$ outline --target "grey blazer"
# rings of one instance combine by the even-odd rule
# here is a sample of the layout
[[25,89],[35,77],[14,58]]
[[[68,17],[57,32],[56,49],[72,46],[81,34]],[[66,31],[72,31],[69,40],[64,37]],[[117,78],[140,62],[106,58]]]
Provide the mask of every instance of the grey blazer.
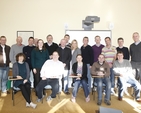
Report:
[[[14,78],[15,77],[18,75],[19,75],[18,63],[16,61],[13,65],[13,69],[12,70]],[[27,73],[26,78],[28,80],[30,76],[30,70],[28,65],[27,62],[25,62],[26,68]]]
[[81,50],[78,48],[76,49],[75,49],[72,55],[72,66],[76,61],[76,56],[79,54],[81,54]]

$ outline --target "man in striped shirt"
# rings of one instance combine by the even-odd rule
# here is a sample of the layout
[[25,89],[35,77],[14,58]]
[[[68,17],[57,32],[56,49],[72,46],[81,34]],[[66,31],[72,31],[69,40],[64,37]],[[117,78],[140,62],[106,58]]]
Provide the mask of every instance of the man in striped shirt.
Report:
[[111,88],[111,94],[115,94],[114,89],[115,84],[115,80],[113,70],[113,63],[116,58],[116,54],[117,52],[116,47],[115,47],[111,45],[111,41],[110,37],[106,37],[105,40],[106,46],[102,49],[102,53],[105,57],[105,61],[107,61],[110,67],[110,74]]

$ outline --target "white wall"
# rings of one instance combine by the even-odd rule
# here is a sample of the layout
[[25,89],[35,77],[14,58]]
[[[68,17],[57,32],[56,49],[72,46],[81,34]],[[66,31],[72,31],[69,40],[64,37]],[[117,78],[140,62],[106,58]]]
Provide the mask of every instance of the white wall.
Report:
[[46,40],[46,36],[51,33],[54,37],[54,41],[58,43],[65,33],[64,24],[67,23],[70,30],[83,30],[82,27],[82,20],[87,16],[92,15],[99,16],[101,20],[100,21],[99,23],[94,24],[94,29],[92,30],[108,30],[108,24],[111,22],[115,23],[114,24],[114,28],[112,31],[112,41],[113,45],[117,46],[117,38],[122,36],[125,40],[125,45],[128,46],[133,42],[132,39],[132,34],[134,31],[138,31],[141,35],[141,23],[140,25],[141,17],[140,8],[141,4],[141,0],[0,0],[0,35],[4,35],[8,38],[7,44],[11,45],[15,43],[16,33],[18,30],[22,31],[31,30],[29,31],[34,31],[34,36]]

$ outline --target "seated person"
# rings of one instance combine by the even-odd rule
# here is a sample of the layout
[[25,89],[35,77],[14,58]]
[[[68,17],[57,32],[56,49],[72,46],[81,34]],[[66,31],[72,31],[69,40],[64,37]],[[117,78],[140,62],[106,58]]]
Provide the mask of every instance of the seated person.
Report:
[[102,96],[103,82],[106,86],[105,92],[106,90],[105,101],[104,101],[107,105],[111,105],[110,100],[111,87],[110,76],[110,68],[107,62],[105,62],[105,59],[103,54],[100,54],[98,58],[98,61],[93,64],[91,68],[91,72],[92,76],[102,76],[100,77],[95,78],[97,83],[97,87],[98,99],[97,105],[101,105],[102,101]]
[[119,75],[119,81],[118,79],[119,83],[119,87],[118,96],[118,100],[119,100],[121,101],[123,96],[123,92],[127,89],[127,83],[132,84],[130,85],[134,86],[135,92],[135,97],[137,102],[141,102],[140,95],[140,91],[141,87],[138,81],[137,81],[132,73],[132,68],[130,62],[127,60],[123,59],[124,55],[123,57],[123,52],[119,51],[117,54],[117,59],[119,60],[114,61],[113,68],[115,75]]
[[47,97],[47,101],[49,101],[56,97],[57,92],[58,94],[59,88],[59,78],[62,78],[63,70],[64,72],[64,67],[63,63],[58,60],[59,56],[58,52],[53,52],[52,58],[51,60],[47,60],[43,65],[41,69],[40,75],[41,79],[41,80],[38,84],[36,88],[37,96],[38,97],[37,102],[40,102],[43,97],[42,93],[44,88],[46,85],[50,85],[52,88],[52,93],[51,95]]
[[87,70],[87,65],[86,64],[82,62],[82,57],[79,53],[76,58],[77,62],[74,63],[72,67],[72,74],[73,76],[77,76],[77,78],[75,78],[74,83],[74,88],[73,89],[71,101],[74,103],[75,103],[75,99],[80,85],[81,83],[84,91],[86,102],[89,102],[90,101],[89,92],[88,85]]
[[30,71],[28,64],[25,62],[24,63],[25,59],[25,55],[22,53],[18,53],[16,56],[16,61],[18,61],[13,64],[13,68],[12,73],[13,71],[13,77],[17,77],[15,78],[20,79],[22,80],[15,80],[13,85],[15,86],[13,87],[17,87],[20,88],[21,91],[24,98],[25,98],[26,102],[26,107],[29,107],[36,108],[37,105],[32,102],[31,101],[30,97],[31,93],[31,89],[30,85],[31,86],[29,81]]

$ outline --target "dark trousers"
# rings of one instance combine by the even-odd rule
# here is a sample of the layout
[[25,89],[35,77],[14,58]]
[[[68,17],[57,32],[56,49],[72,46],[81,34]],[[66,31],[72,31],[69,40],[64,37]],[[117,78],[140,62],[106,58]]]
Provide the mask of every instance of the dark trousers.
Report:
[[25,84],[21,84],[18,86],[20,89],[24,98],[25,98],[26,102],[28,102],[30,105],[31,99],[30,100],[31,90],[30,83],[26,82]]
[[33,72],[34,78],[34,88],[36,88],[36,87],[40,81],[41,80],[40,75],[41,68],[40,70],[40,68],[36,68],[36,72],[37,71],[35,75]]
[[59,89],[59,80],[57,79],[51,79],[47,78],[46,80],[41,80],[37,86],[36,89],[36,91],[38,99],[41,99],[43,94],[42,95],[43,90],[46,85],[50,85],[52,88],[52,92],[51,97],[54,98],[55,98],[57,93],[58,93]]

